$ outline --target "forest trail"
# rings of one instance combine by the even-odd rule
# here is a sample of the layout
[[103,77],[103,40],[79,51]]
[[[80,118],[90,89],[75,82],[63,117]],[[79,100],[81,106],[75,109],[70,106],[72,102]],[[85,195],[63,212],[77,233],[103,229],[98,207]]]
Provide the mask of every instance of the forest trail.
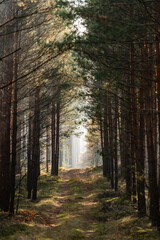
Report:
[[[136,206],[127,202],[124,198],[123,194],[117,193],[111,190],[108,183],[105,178],[102,178],[101,168],[89,168],[85,169],[80,169],[62,170],[59,177],[52,177],[48,175],[43,175],[40,177],[39,190],[39,200],[33,203],[29,200],[21,199],[19,214],[11,219],[13,221],[8,221],[7,217],[0,225],[0,239],[5,240],[87,240],[146,240],[159,239],[159,235],[156,230],[151,227],[147,217],[140,219],[137,218]],[[123,191],[123,183],[122,185],[121,191]]]

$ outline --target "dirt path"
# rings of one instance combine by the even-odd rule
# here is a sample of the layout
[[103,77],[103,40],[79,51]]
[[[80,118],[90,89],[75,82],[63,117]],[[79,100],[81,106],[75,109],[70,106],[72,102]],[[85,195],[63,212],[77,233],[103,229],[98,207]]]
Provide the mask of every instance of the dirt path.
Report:
[[88,239],[92,239],[95,237],[95,233],[97,229],[97,223],[99,226],[99,219],[97,220],[95,216],[98,208],[98,203],[95,198],[96,194],[99,189],[95,189],[96,182],[93,182],[99,179],[103,180],[100,175],[93,175],[90,169],[73,169],[61,173],[60,178],[61,176],[61,184],[59,194],[55,198],[59,207],[52,211],[55,216],[55,222],[58,230],[59,227],[58,235],[54,236],[56,240],[64,239],[69,240]]
[[[50,223],[50,226],[54,227],[61,228],[60,235],[55,237],[58,239],[62,239],[62,234],[64,234],[65,239],[90,239],[91,235],[95,232],[95,219],[90,216],[95,210],[98,204],[93,197],[95,195],[92,191],[94,190],[92,184],[93,178],[91,173],[85,169],[84,170],[76,169],[66,171],[62,172],[60,176],[61,178],[61,182],[59,190],[54,199],[56,204],[55,206],[49,214],[48,218]],[[57,236],[57,231],[56,234]]]
[[45,175],[41,177],[39,187],[39,200],[35,203],[24,199],[21,203],[21,207],[20,214],[12,219],[13,220],[2,225],[2,230],[0,230],[0,240],[84,240],[154,240],[159,239],[159,235],[156,230],[151,228],[148,218],[139,219],[137,218],[136,207],[128,203],[120,194],[110,190],[109,185],[106,180],[102,177],[100,168],[95,169],[86,169],[74,169],[62,171],[60,174],[60,179]]

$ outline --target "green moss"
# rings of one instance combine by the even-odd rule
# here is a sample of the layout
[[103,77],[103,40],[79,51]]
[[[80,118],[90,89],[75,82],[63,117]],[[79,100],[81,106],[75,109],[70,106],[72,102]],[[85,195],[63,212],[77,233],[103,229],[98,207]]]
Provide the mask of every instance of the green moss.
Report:
[[28,228],[26,224],[10,224],[8,225],[4,225],[0,227],[0,238],[4,237],[8,238],[7,237],[16,233],[17,232],[23,232],[27,230]]
[[98,167],[91,168],[89,171],[89,172],[94,174],[95,173],[102,173],[102,166],[96,166]]
[[[159,234],[156,229],[152,228],[148,218],[138,218],[137,215],[136,206],[127,201],[125,194],[116,193],[110,189],[110,185],[106,178],[102,177],[101,167],[96,168],[81,170],[78,177],[78,170],[70,170],[67,177],[67,171],[62,171],[62,178],[46,175],[42,175],[39,180],[38,200],[36,202],[26,199],[26,178],[21,185],[20,214],[12,219],[3,213],[0,213],[0,218],[1,222],[0,229],[0,240],[55,240],[107,240],[160,240]],[[123,189],[124,185],[121,181],[121,191],[124,192]],[[70,176],[71,180],[68,180],[68,176]]]
[[70,216],[66,213],[61,214],[57,215],[58,218],[62,220],[70,218],[68,217]]
[[83,233],[78,229],[72,229],[71,238],[71,240],[85,240],[86,239]]

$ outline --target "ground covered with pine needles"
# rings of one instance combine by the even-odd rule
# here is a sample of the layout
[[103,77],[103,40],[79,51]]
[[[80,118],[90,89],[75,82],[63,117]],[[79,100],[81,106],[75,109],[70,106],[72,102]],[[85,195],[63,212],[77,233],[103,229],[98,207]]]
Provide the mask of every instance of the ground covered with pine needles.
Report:
[[[3,240],[65,240],[85,240],[89,239],[96,240],[160,240],[160,236],[156,229],[152,228],[148,218],[138,218],[136,206],[126,200],[123,191],[123,183],[120,184],[120,191],[116,193],[110,189],[109,183],[102,176],[102,171],[100,167],[96,168],[61,170],[60,177],[54,177],[47,175],[43,175],[40,177],[39,184],[38,200],[36,202],[32,202],[26,199],[26,193],[22,185],[19,213],[16,215],[11,217],[4,213],[0,213],[0,239]],[[24,178],[23,184],[25,187],[25,180]]]

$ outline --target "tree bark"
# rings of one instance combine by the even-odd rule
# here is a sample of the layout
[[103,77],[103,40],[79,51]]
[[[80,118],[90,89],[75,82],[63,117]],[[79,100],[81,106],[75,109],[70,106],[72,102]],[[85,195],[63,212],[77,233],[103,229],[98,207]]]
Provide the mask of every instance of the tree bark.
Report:
[[115,120],[114,118],[115,122],[114,127],[115,131],[114,129],[115,133],[114,142],[115,144],[114,151],[115,157],[114,155],[115,159],[115,191],[118,191],[118,158],[117,153],[118,155],[117,147],[118,149],[117,133],[117,127],[118,121],[117,123],[118,115],[118,98],[116,94],[115,99]]
[[57,105],[57,110],[56,108],[57,112],[57,122],[56,126],[57,124],[56,129],[56,176],[58,176],[59,164],[59,141],[60,127],[60,102],[58,102]]
[[152,55],[152,45],[150,45],[146,44],[145,51],[146,72],[145,77],[146,84],[145,97],[146,119],[145,117],[146,122],[147,138],[147,147],[148,155],[149,175],[149,183],[150,203],[150,216],[152,223],[152,225],[157,226],[159,226],[159,219],[160,221],[159,214],[159,196],[157,182],[157,173],[156,158],[154,148],[154,142],[153,137],[154,139],[153,128],[153,103],[152,82],[152,73],[153,69],[152,68],[152,64],[150,60],[150,58]]
[[[33,185],[32,187],[33,177],[33,170],[32,153],[32,117],[31,112],[29,112],[29,116],[28,129],[28,138],[27,155],[27,183],[28,199],[32,198],[31,197],[32,189]],[[29,108],[31,108],[31,95],[29,98]]]
[[[7,212],[9,210],[10,192],[10,135],[11,113],[11,88],[10,86],[7,88],[2,89],[4,90],[0,90],[1,109],[0,110],[0,162],[0,209]],[[2,85],[12,83],[13,77],[13,56],[10,56],[3,60],[2,65]],[[10,45],[11,47],[11,42],[8,36],[7,35],[4,39],[3,48],[4,50],[3,54],[6,55],[8,54],[8,49]],[[8,8],[7,11],[9,11]],[[8,43],[8,45],[5,44]],[[8,12],[7,15],[9,14]]]
[[56,136],[56,114],[55,103],[53,103],[52,106],[52,160],[51,171],[51,175],[56,175],[56,148],[55,146],[56,142],[56,138],[55,140]]
[[111,187],[113,190],[114,186],[114,166],[113,151],[113,125],[112,112],[111,103],[112,105],[111,101],[111,97],[108,97],[108,115],[109,131],[109,153],[110,157],[108,158],[110,158],[111,174]]
[[35,108],[34,117],[33,134],[33,150],[32,154],[33,170],[33,187],[32,200],[36,200],[37,198],[37,190],[38,180],[40,165],[40,88],[41,87],[37,86],[35,96]]

